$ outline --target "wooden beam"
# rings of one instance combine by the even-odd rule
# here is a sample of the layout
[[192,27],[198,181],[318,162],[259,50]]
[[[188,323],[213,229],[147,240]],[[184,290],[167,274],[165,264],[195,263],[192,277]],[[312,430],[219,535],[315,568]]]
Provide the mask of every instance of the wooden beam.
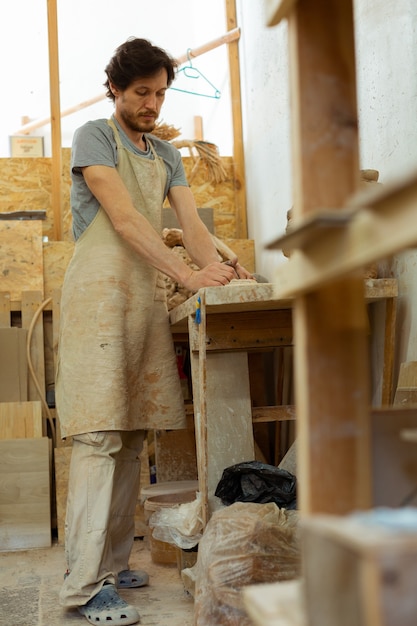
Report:
[[279,346],[288,346],[293,344],[292,319],[292,309],[284,309],[280,311],[275,310],[267,311],[252,311],[242,312],[237,315],[233,313],[213,313],[209,315],[207,323],[206,352],[216,352],[230,350],[238,351],[245,350],[261,351]]
[[[243,144],[243,129],[241,99],[241,87],[238,40],[228,44],[230,85],[232,110],[233,138],[233,151],[234,173],[235,196],[236,208],[236,227],[235,238],[248,238],[247,219],[246,196],[244,151]],[[236,6],[235,0],[225,0],[227,25],[228,29],[233,29],[237,28]]]
[[279,406],[252,407],[252,422],[255,423],[274,422],[291,420],[291,421],[296,419],[296,411],[294,405],[283,405]]
[[[369,447],[369,396],[368,330],[362,278],[359,274],[323,288],[297,296],[294,305],[295,364],[295,381],[297,420],[299,503],[302,514],[325,512],[343,514],[355,509],[369,506],[371,497]],[[299,220],[318,207],[325,209],[344,206],[346,199],[356,190],[359,177],[353,17],[352,0],[303,0],[295,5],[288,22],[290,51],[294,188],[294,219]],[[276,283],[276,292],[281,293],[281,286]],[[286,268],[296,260],[292,258]]]
[[47,0],[48,26],[49,60],[50,88],[51,130],[52,162],[52,188],[51,201],[54,218],[54,240],[60,240],[62,236],[62,194],[61,189],[62,167],[61,115],[60,106],[58,34],[56,0]]
[[189,50],[185,53],[177,57],[176,59],[179,64],[181,64],[189,60],[189,58],[195,58],[218,47],[222,45],[228,44],[237,41],[240,37],[240,28],[234,27],[229,30],[223,35],[217,38],[198,47]]
[[277,296],[286,297],[310,291],[377,261],[388,258],[401,251],[417,244],[417,226],[415,217],[417,201],[417,172],[399,182],[377,187],[373,193],[367,192],[358,195],[349,202],[349,210],[341,212],[343,217],[337,225],[337,211],[333,211],[334,215],[334,225],[325,227],[322,222],[329,217],[329,212],[317,213],[314,220],[300,221],[298,227],[294,228],[287,240],[283,236],[269,248],[284,246],[291,240],[300,247],[285,264],[278,268],[275,278],[277,289]]
[[266,0],[265,11],[266,9],[266,23],[269,27],[277,25],[281,20],[287,18],[290,14],[297,0]]
[[[189,50],[185,53],[177,57],[176,60],[180,65],[190,58],[195,58],[215,48],[240,39],[240,28],[235,28],[219,37],[198,47]],[[61,112],[61,118],[70,115],[90,106],[106,99],[106,95],[104,92],[86,100],[81,102],[66,109]],[[13,134],[17,135],[24,134],[28,134],[34,130],[48,124],[51,120],[50,116],[36,121],[28,123],[24,125]]]

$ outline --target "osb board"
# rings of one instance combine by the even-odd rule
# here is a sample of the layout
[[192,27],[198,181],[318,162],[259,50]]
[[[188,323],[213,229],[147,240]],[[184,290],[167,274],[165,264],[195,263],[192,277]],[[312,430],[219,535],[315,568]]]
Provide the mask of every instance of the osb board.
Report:
[[1,290],[10,292],[10,300],[21,300],[21,291],[38,291],[43,292],[43,262],[42,239],[42,220],[37,220],[0,221],[0,264]]
[[5,212],[31,210],[46,210],[51,204],[51,160],[48,158],[4,158],[0,160],[0,185],[1,189],[0,206],[0,211]]
[[55,241],[53,242],[45,242],[43,246],[44,262],[44,292],[45,298],[51,297],[55,289],[61,289],[66,269],[69,262],[72,256],[74,248],[74,243],[67,241]]
[[26,402],[0,402],[0,439],[39,438],[43,436],[42,427],[42,410],[40,401],[30,401]]
[[[64,544],[65,538],[65,522],[69,472],[72,448],[69,444],[68,446],[56,447],[54,452],[55,466],[56,503],[57,513],[58,544]],[[139,496],[135,511],[135,536],[142,537],[147,534],[147,527],[145,521],[144,508]],[[140,457],[141,467],[141,473],[140,488],[150,485],[148,451],[146,440]]]
[[[202,164],[198,169],[196,174],[191,183],[191,189],[198,207],[208,207],[213,208],[214,219],[215,235],[220,238],[234,238],[237,232],[236,221],[235,192],[233,166],[233,162],[232,157],[222,157],[222,164],[227,174],[227,180],[220,183],[214,183],[208,180],[207,172]],[[183,157],[184,168],[187,176],[190,174],[193,164],[191,157]]]
[[50,476],[49,443],[48,437],[28,439],[12,439],[0,441],[0,551],[4,551],[47,547],[51,547],[50,492]]
[[[52,182],[52,166],[50,158],[2,158],[0,162],[0,184],[2,191],[0,202],[0,212],[7,212],[21,210],[46,210],[46,220],[42,221],[42,232],[51,242],[54,238],[54,216],[51,204]],[[235,187],[232,157],[222,157],[222,164],[227,173],[227,180],[221,183],[213,183],[209,181],[204,165],[201,165],[192,181],[191,186],[198,207],[212,207],[214,211],[215,234],[219,237],[234,237],[236,232]],[[62,240],[72,242],[72,229],[70,207],[70,164],[71,148],[63,148],[62,153],[61,206],[63,227]],[[191,157],[183,156],[184,167],[188,176],[195,162]]]
[[255,272],[255,256],[254,241],[249,239],[239,239],[223,238],[222,241],[235,253],[239,260],[239,263],[246,268],[249,272]]

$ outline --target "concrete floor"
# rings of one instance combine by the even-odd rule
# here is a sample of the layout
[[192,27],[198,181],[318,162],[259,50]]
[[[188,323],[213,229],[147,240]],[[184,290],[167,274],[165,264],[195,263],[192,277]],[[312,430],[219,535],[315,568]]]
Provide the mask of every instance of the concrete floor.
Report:
[[[0,626],[72,626],[88,624],[87,620],[75,610],[68,611],[58,605],[58,596],[65,568],[64,546],[54,545],[50,548],[18,552],[0,552]],[[194,600],[185,591],[176,565],[160,565],[152,562],[147,539],[135,541],[130,563],[130,568],[145,569],[149,574],[151,583],[147,587],[129,590],[123,590],[119,593],[127,602],[135,606],[141,614],[141,626],[193,626]]]

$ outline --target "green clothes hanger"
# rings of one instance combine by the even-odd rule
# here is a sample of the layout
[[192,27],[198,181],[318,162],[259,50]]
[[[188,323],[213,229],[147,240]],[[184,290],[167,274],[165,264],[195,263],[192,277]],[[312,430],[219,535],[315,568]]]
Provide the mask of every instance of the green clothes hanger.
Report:
[[[202,72],[192,65],[190,57],[190,49],[188,49],[187,54],[188,64],[181,68],[177,72],[177,78],[180,73],[188,79],[195,81],[202,79],[200,82],[195,82],[194,85],[195,89],[184,89],[177,87],[170,87],[170,89],[181,92],[199,96],[217,99],[221,98],[221,93],[202,73]],[[208,86],[212,89],[209,93],[203,88]]]

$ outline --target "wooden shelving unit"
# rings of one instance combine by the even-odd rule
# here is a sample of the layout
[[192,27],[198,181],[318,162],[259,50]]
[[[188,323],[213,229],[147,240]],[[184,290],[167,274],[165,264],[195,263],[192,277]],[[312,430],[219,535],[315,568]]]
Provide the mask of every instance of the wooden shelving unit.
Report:
[[[359,186],[358,123],[356,104],[356,71],[354,37],[353,0],[270,0],[269,5],[270,26],[286,17],[289,32],[294,198],[293,221],[290,235],[276,242],[277,247],[290,245],[294,250],[288,263],[281,267],[275,277],[277,296],[294,298],[295,390],[297,417],[297,461],[301,523],[307,534],[317,518],[328,516],[344,519],[355,510],[373,508],[372,429],[377,424],[371,414],[368,343],[361,269],[370,263],[384,259],[417,243],[417,175],[374,194],[355,195]],[[366,551],[358,551],[357,560],[364,565],[351,590],[350,600],[346,605],[346,582],[336,560],[330,564],[334,575],[331,595],[321,579],[320,568],[327,572],[326,550],[321,561],[310,567],[309,552],[304,550],[304,580],[281,587],[263,589],[250,588],[246,597],[248,610],[262,606],[254,622],[259,626],[278,624],[320,626],[337,624],[408,625],[409,613],[400,610],[406,593],[401,585],[383,602],[375,584],[378,577],[383,580],[383,558],[374,561],[372,573],[366,566]],[[366,595],[366,610],[360,616],[356,609]]]

